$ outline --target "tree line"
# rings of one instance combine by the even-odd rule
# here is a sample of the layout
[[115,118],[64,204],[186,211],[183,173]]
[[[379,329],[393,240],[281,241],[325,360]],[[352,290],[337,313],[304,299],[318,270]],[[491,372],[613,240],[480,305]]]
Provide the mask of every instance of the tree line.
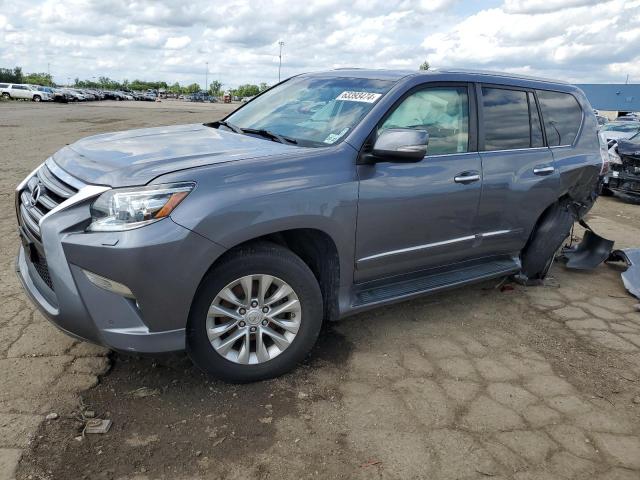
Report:
[[[77,88],[85,88],[105,90],[134,91],[158,90],[163,89],[168,92],[178,94],[191,94],[203,92],[201,85],[197,83],[182,85],[178,82],[170,84],[164,81],[124,80],[120,82],[105,76],[101,76],[96,79],[86,79],[74,78],[73,86]],[[47,73],[23,73],[21,66],[13,68],[0,68],[0,82],[11,83],[21,83],[57,87],[51,75]],[[252,84],[244,84],[234,89],[227,90],[234,96],[247,97],[256,95],[270,87],[263,82],[258,85]],[[224,94],[223,85],[219,80],[213,80],[210,84],[207,93],[212,96],[220,96]]]

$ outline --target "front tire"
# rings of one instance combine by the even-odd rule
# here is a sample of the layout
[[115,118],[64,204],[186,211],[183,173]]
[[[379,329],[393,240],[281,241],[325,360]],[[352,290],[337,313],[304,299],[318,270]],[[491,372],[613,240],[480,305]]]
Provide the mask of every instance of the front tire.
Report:
[[33,101],[35,102],[39,102],[41,101],[41,97],[39,95],[35,95],[34,97],[33,95]]
[[279,376],[291,370],[306,357],[316,341],[322,324],[323,306],[321,291],[317,281],[310,269],[300,258],[288,250],[275,244],[264,243],[238,249],[223,260],[204,277],[192,305],[187,328],[187,351],[194,364],[210,376],[229,382],[242,383],[257,381]]

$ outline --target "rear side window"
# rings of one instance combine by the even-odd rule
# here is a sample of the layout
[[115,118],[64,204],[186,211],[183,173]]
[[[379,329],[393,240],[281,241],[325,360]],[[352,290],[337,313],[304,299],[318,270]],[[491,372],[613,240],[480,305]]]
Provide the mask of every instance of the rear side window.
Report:
[[582,111],[577,101],[572,95],[565,93],[546,91],[537,91],[537,95],[540,105],[547,139],[549,146],[570,145],[573,143],[578,133],[582,120]]
[[529,148],[531,144],[531,136],[527,92],[489,87],[482,87],[483,118],[484,134],[484,151],[497,150]]
[[4,84],[0,83],[0,88],[7,88],[8,86],[8,84]]

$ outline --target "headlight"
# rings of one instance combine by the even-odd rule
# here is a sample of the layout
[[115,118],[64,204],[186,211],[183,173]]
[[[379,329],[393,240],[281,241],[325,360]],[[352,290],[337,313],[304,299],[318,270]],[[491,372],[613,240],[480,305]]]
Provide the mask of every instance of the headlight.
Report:
[[114,189],[105,192],[97,198],[91,207],[91,213],[92,221],[88,228],[89,231],[120,231],[134,229],[157,221],[169,215],[194,187],[195,183],[177,183],[134,188]]
[[617,164],[622,164],[622,161],[620,157],[616,151],[616,147],[614,144],[608,151],[608,155],[610,163]]

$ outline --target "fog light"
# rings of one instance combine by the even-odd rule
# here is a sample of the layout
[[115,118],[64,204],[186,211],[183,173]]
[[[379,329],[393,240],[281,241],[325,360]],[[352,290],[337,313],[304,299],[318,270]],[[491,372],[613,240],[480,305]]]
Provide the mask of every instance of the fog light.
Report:
[[128,287],[123,284],[114,281],[89,271],[83,270],[84,273],[90,282],[99,287],[117,294],[128,298],[135,299],[135,298],[131,291]]

